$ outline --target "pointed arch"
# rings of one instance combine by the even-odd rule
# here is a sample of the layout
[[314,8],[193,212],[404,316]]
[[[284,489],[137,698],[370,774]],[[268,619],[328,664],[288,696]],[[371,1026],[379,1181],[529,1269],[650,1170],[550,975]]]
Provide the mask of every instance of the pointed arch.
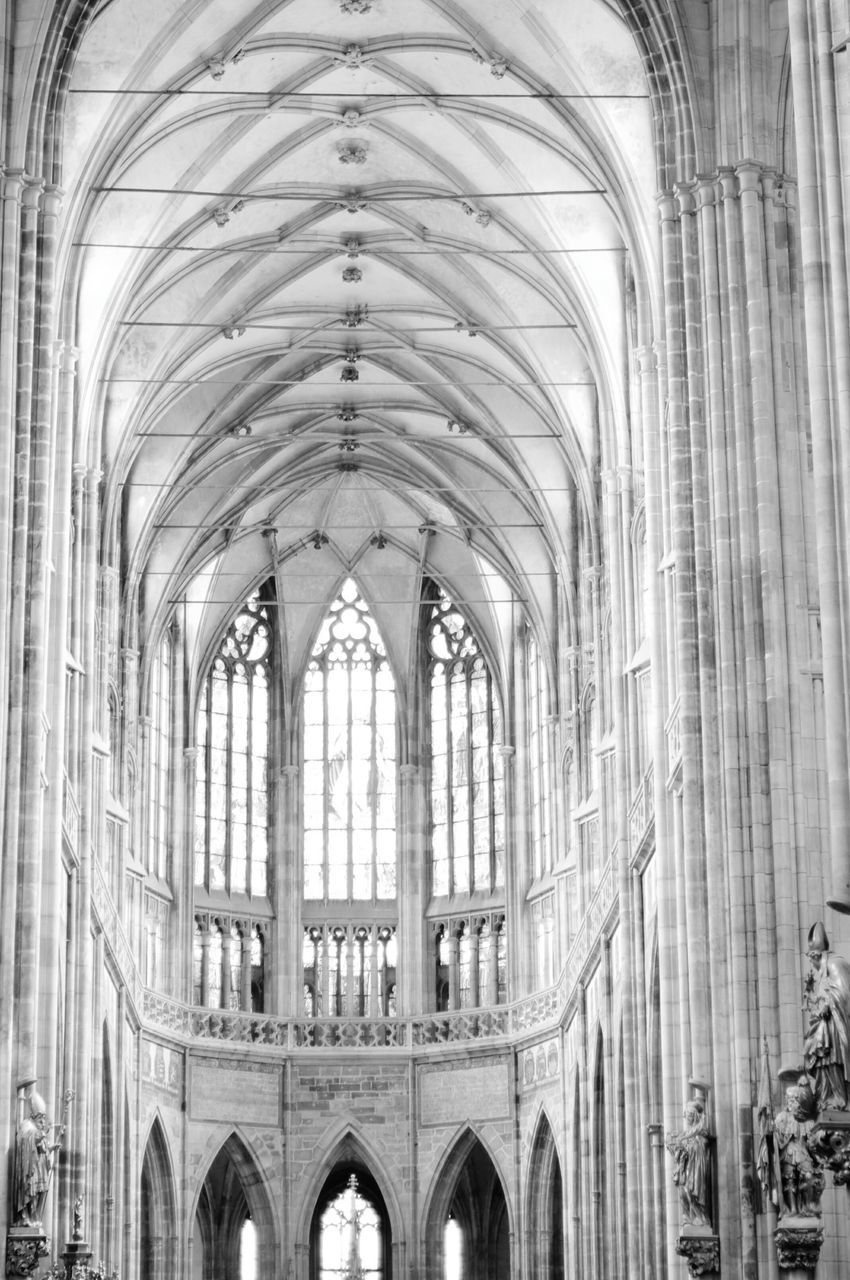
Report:
[[150,1127],[142,1161],[140,1199],[140,1272],[148,1280],[171,1280],[177,1269],[177,1208],[173,1165],[167,1140],[160,1116],[156,1112]]
[[457,1221],[463,1234],[463,1275],[470,1280],[486,1280],[490,1275],[511,1275],[511,1241],[515,1235],[509,1198],[497,1162],[480,1135],[471,1127],[465,1127],[455,1139],[433,1177],[426,1199],[423,1223],[424,1274],[427,1280],[443,1280],[445,1269],[444,1237],[446,1225],[450,1219]]
[[278,1228],[267,1178],[255,1159],[246,1140],[234,1129],[220,1142],[207,1161],[197,1184],[192,1211],[194,1249],[201,1248],[202,1256],[193,1258],[193,1280],[220,1280],[239,1273],[239,1256],[242,1229],[246,1220],[250,1219],[256,1231],[257,1275],[273,1275],[279,1271],[281,1255]]
[[564,1280],[567,1264],[564,1224],[564,1187],[561,1165],[553,1130],[545,1108],[541,1107],[531,1145],[525,1200],[526,1233],[529,1253],[528,1262],[528,1274],[531,1280]]
[[404,1219],[394,1186],[384,1173],[384,1160],[364,1136],[357,1122],[350,1116],[343,1116],[329,1130],[318,1145],[325,1153],[314,1158],[309,1178],[304,1180],[305,1188],[300,1206],[294,1215],[295,1226],[295,1249],[309,1244],[312,1219],[323,1189],[334,1170],[343,1167],[360,1168],[368,1170],[385,1207],[392,1241],[402,1243],[404,1235]]

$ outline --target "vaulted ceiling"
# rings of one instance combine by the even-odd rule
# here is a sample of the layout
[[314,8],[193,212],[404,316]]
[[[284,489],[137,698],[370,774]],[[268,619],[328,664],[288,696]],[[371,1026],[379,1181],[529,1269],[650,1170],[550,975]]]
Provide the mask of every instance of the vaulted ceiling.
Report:
[[143,639],[178,606],[194,661],[200,664],[237,603],[274,570],[284,608],[288,659],[296,676],[340,577],[355,573],[398,668],[407,669],[420,575],[430,573],[465,606],[496,660],[519,601],[546,641],[558,625],[557,577],[567,561],[579,511],[593,512],[603,432],[608,432],[607,466],[630,461],[626,301],[632,272],[650,270],[655,249],[655,175],[646,84],[637,50],[613,0],[241,0],[111,1],[92,21],[73,68],[64,151],[65,226],[60,262],[79,340],[79,420],[92,457],[104,461],[107,521],[117,529],[126,590],[138,599]]

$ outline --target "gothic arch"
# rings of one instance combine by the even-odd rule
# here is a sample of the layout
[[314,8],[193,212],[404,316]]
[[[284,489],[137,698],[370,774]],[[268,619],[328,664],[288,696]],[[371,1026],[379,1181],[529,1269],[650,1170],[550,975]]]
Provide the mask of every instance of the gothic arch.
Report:
[[566,1240],[564,1228],[564,1185],[562,1167],[553,1130],[546,1109],[541,1107],[532,1141],[528,1170],[525,1203],[525,1218],[528,1255],[528,1274],[531,1280],[563,1280],[566,1269]]
[[294,1216],[295,1228],[293,1245],[296,1250],[308,1247],[313,1216],[321,1192],[334,1170],[344,1165],[360,1167],[368,1171],[383,1201],[388,1219],[389,1233],[395,1249],[404,1244],[404,1220],[393,1183],[384,1174],[385,1161],[364,1138],[356,1121],[345,1115],[328,1131],[320,1144],[325,1154],[317,1157],[317,1163],[312,1164],[310,1177],[306,1181],[300,1207]]
[[427,1280],[442,1280],[445,1264],[443,1240],[445,1226],[453,1212],[457,1214],[470,1239],[464,1272],[470,1280],[511,1273],[510,1242],[516,1238],[510,1202],[498,1163],[480,1135],[471,1127],[466,1127],[456,1138],[434,1174],[426,1199],[422,1220],[423,1274]]
[[141,1172],[140,1217],[140,1270],[147,1280],[172,1280],[177,1268],[177,1242],[178,1238],[176,1193],[172,1159],[161,1119],[157,1111],[152,1121],[145,1146]]
[[[199,1236],[206,1260],[213,1249],[217,1229],[219,1240],[218,1265],[232,1266],[238,1255],[239,1231],[248,1217],[254,1223],[257,1235],[257,1275],[275,1274],[280,1265],[281,1254],[278,1226],[266,1175],[259,1166],[247,1141],[234,1129],[219,1143],[204,1163],[193,1197],[190,1221],[197,1242]],[[219,1272],[194,1260],[193,1267],[195,1276],[218,1276]],[[220,1215],[222,1205],[227,1216]],[[231,1273],[223,1269],[222,1275]]]

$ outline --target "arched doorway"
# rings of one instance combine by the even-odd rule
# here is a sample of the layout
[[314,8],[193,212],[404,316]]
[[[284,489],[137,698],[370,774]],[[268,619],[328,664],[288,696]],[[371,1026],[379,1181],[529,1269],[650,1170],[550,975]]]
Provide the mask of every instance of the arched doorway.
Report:
[[392,1280],[392,1245],[389,1219],[381,1192],[368,1170],[360,1164],[345,1163],[335,1167],[324,1183],[313,1214],[310,1235],[310,1280],[386,1280]]
[[473,1133],[469,1132],[459,1139],[444,1165],[434,1191],[426,1229],[426,1275],[433,1280],[498,1280],[511,1274],[510,1228],[506,1196],[501,1179],[491,1157],[482,1143]]
[[166,1140],[160,1121],[155,1119],[150,1132],[142,1165],[140,1208],[141,1225],[140,1236],[140,1273],[147,1280],[171,1280],[176,1271],[176,1216],[173,1173]]
[[261,1175],[246,1147],[233,1133],[222,1146],[209,1168],[198,1198],[193,1235],[192,1280],[257,1280],[274,1272],[276,1257],[274,1225],[269,1201],[264,1189]]
[[541,1115],[534,1139],[529,1168],[527,1215],[529,1250],[529,1273],[532,1280],[564,1280],[566,1252],[563,1211],[563,1183],[560,1163],[551,1127],[545,1115]]

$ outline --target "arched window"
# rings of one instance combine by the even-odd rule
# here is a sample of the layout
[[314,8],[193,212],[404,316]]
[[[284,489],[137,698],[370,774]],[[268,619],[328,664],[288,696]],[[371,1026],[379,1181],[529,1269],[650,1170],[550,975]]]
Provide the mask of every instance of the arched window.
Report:
[[389,1229],[385,1210],[379,1191],[364,1169],[337,1170],[328,1181],[316,1209],[313,1227],[313,1267],[311,1273],[317,1280],[389,1280],[390,1268]]
[[268,794],[267,779],[270,669],[272,656],[272,627],[270,606],[253,596],[240,611],[226,631],[203,686],[198,712],[195,816],[195,884],[212,892],[263,897],[267,894]]
[[306,675],[303,702],[304,837],[304,896],[306,901],[354,903],[392,900],[396,893],[396,704],[394,680],[377,626],[353,579],[346,578],[320,629]]
[[[171,639],[166,633],[162,639],[151,669],[149,707],[150,713],[148,795],[148,854],[147,869],[150,874],[164,880],[168,875],[169,801],[171,722]],[[117,752],[117,743],[112,747]]]
[[432,868],[434,896],[450,896],[493,891],[504,884],[505,819],[503,761],[497,746],[502,741],[502,722],[490,672],[469,625],[451,600],[443,592],[431,609],[426,631],[430,665],[430,685]]

